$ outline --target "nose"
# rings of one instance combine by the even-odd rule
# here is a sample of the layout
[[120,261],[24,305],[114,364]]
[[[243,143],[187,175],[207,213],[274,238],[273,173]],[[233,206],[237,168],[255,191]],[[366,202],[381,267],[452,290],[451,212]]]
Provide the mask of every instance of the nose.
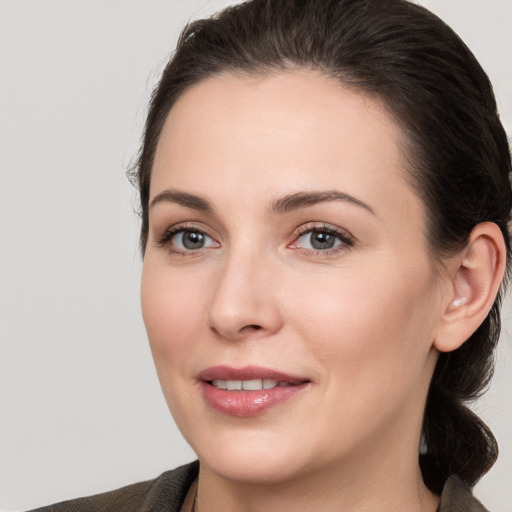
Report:
[[219,276],[213,296],[209,305],[207,323],[209,328],[224,339],[234,340],[252,337],[264,337],[274,334],[279,331],[282,326],[282,318],[278,302],[276,291],[279,286],[279,281],[276,269],[264,262],[264,258],[245,253],[228,257]]

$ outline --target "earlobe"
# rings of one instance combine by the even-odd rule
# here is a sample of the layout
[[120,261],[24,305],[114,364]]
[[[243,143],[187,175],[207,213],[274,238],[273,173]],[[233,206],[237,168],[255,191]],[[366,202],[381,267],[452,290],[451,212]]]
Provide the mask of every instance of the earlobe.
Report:
[[487,316],[493,304],[504,276],[506,257],[506,249],[502,233],[495,223],[485,222],[477,225],[473,230],[466,247],[451,259],[449,271],[450,285],[446,306],[437,332],[434,341],[435,348],[442,352],[449,352],[457,349],[474,333]]

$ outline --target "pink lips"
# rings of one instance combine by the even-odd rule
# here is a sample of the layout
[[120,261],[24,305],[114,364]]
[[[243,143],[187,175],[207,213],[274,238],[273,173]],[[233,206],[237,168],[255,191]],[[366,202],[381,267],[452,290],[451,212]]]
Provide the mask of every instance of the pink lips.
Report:
[[[294,397],[309,386],[310,381],[302,378],[281,373],[265,368],[250,366],[239,369],[223,366],[214,366],[203,371],[197,376],[201,383],[204,398],[211,407],[220,413],[240,417],[248,417],[257,415]],[[213,379],[225,381],[241,381],[267,379],[290,384],[285,386],[281,385],[268,389],[231,391],[218,388],[212,384]]]

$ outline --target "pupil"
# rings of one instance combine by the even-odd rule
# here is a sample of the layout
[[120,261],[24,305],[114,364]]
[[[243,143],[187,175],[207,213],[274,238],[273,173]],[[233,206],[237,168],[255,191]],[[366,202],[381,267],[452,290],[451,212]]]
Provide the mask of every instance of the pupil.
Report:
[[187,232],[183,234],[182,242],[185,248],[190,249],[195,249],[202,248],[204,244],[204,235],[200,233],[196,232]]
[[318,250],[321,249],[328,249],[333,247],[335,242],[335,237],[329,233],[321,232],[316,232],[311,234],[311,246]]

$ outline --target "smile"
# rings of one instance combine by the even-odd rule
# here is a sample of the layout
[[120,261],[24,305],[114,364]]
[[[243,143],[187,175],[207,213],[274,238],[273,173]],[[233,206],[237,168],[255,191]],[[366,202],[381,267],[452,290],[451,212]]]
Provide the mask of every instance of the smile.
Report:
[[218,389],[233,391],[258,391],[263,389],[267,390],[279,387],[293,386],[297,385],[290,382],[271,379],[261,379],[239,380],[230,380],[214,379],[208,382]]
[[258,415],[290,400],[309,388],[312,384],[310,380],[285,374],[261,367],[247,367],[240,369],[224,366],[216,366],[203,371],[198,375],[204,400],[214,410],[225,415],[240,417],[250,417]]

